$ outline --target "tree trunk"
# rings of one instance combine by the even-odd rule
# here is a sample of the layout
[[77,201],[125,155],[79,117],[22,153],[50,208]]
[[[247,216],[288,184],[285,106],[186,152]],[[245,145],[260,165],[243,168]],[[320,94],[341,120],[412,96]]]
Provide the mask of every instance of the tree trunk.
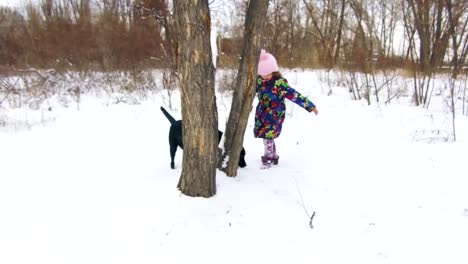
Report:
[[346,3],[345,0],[342,0],[341,3],[340,21],[339,23],[337,35],[336,45],[334,57],[332,66],[333,68],[336,64],[337,63],[340,52],[341,42],[343,27],[344,22],[345,6]]
[[250,1],[247,12],[245,24],[244,39],[244,46],[236,82],[236,90],[234,91],[231,109],[225,133],[224,142],[224,148],[219,163],[219,168],[225,172],[230,177],[236,176],[240,153],[242,148],[244,135],[255,94],[255,84],[257,73],[258,60],[262,36],[261,35],[266,17],[268,6],[268,0],[259,0],[255,1]]
[[190,196],[210,197],[216,193],[216,173],[218,141],[217,125],[218,121],[216,104],[214,80],[215,80],[210,41],[210,15],[208,5],[208,0],[178,0],[173,2],[178,44],[177,50],[178,74],[182,103],[183,135],[184,150],[183,155],[183,168],[178,187],[183,194]]

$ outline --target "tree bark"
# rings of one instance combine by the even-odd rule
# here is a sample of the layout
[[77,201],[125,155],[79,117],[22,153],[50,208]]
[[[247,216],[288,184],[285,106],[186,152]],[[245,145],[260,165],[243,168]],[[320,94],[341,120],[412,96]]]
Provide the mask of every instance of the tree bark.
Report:
[[244,135],[255,94],[255,84],[257,73],[258,58],[259,56],[262,37],[261,33],[265,22],[268,6],[268,0],[259,0],[255,1],[250,1],[247,12],[245,24],[244,39],[244,46],[236,82],[236,88],[234,92],[231,109],[226,129],[225,128],[224,146],[218,166],[223,171],[229,176],[236,176],[240,153],[242,148]]
[[337,35],[336,45],[334,57],[333,62],[333,67],[335,66],[338,60],[340,52],[341,42],[343,27],[344,22],[345,6],[346,3],[345,0],[342,0],[341,3],[340,21],[339,23]]
[[183,137],[184,148],[183,155],[183,167],[178,186],[182,193],[189,196],[212,197],[216,192],[216,172],[218,145],[218,137],[217,126],[218,122],[215,93],[215,80],[210,41],[211,19],[207,0],[175,0],[174,5],[174,11],[178,44],[177,51],[178,75],[182,101]]

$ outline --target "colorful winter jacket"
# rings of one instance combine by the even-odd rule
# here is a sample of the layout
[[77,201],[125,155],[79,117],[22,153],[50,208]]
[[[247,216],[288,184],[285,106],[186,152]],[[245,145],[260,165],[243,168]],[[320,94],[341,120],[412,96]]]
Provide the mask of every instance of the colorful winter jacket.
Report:
[[256,89],[259,103],[256,108],[254,132],[254,136],[258,138],[273,139],[279,137],[280,135],[286,112],[285,97],[302,107],[306,110],[310,112],[314,109],[315,105],[307,98],[303,96],[289,85],[285,78],[277,78],[273,77],[270,81],[265,81],[258,75]]

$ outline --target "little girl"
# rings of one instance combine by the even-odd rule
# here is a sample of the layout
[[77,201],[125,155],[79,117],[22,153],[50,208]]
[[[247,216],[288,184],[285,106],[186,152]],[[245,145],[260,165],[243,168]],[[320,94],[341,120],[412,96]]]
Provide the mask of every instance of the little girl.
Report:
[[315,105],[307,98],[303,96],[289,85],[287,81],[280,73],[276,60],[274,56],[262,49],[261,52],[258,67],[258,75],[256,89],[258,97],[258,104],[256,108],[254,134],[255,138],[263,138],[264,144],[264,156],[260,157],[265,168],[271,167],[271,164],[277,165],[279,160],[276,150],[274,139],[280,136],[281,131],[285,116],[286,107],[285,102],[285,97],[302,107],[309,112],[313,112],[317,115],[318,111]]

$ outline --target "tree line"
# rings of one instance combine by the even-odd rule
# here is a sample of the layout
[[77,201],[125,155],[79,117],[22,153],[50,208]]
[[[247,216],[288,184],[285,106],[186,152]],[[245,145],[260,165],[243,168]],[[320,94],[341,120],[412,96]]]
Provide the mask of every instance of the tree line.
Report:
[[24,14],[15,9],[0,7],[0,61],[5,65],[19,67],[36,67],[40,68],[55,67],[63,67],[77,69],[92,69],[101,70],[128,69],[136,67],[149,66],[165,67],[170,63],[167,59],[173,44],[170,26],[171,19],[167,5],[163,0],[147,0],[129,1],[119,0],[103,1],[81,0],[41,0],[38,5],[27,5]]
[[[463,68],[466,64],[468,36],[467,32],[468,2],[463,0],[391,0],[387,1],[373,0],[271,0],[266,17],[266,23],[262,32],[263,46],[277,56],[285,67],[357,69],[364,72],[386,67],[415,68],[425,73],[456,64]],[[0,8],[0,60],[3,65],[15,66],[92,68],[106,70],[141,67],[169,67],[176,61],[175,19],[171,1],[157,0],[108,0],[104,1],[82,0],[40,0],[38,5],[28,5],[24,13],[5,7]],[[237,67],[243,46],[243,26],[249,0],[228,1],[224,2],[234,2],[234,9],[229,15],[233,17],[230,24],[220,29],[218,45],[220,50],[218,61],[219,67]],[[452,58],[456,49],[458,59]]]

